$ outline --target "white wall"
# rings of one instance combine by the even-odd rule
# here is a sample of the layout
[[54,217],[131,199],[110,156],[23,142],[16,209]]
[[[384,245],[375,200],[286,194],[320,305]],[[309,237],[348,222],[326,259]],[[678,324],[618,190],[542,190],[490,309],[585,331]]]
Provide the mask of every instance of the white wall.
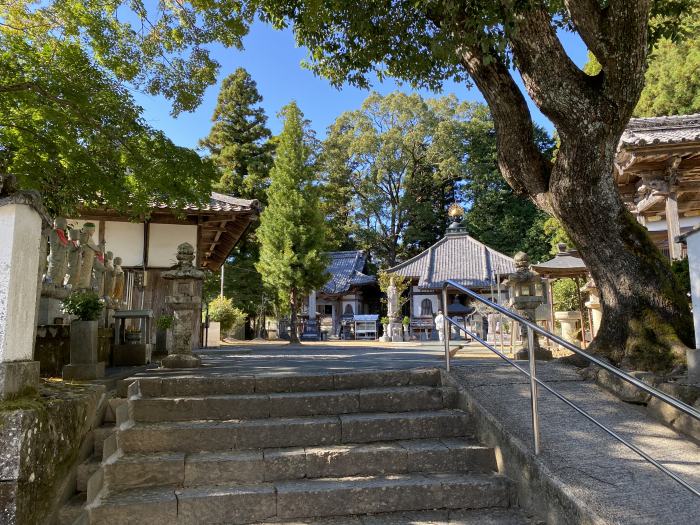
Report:
[[429,295],[413,295],[413,302],[411,310],[411,315],[416,317],[421,315],[421,304],[424,299],[430,299],[432,303],[432,307],[433,315],[437,314],[437,312],[440,308],[440,304],[439,299],[437,294],[431,294]]
[[165,268],[173,266],[177,263],[176,255],[178,245],[184,242],[189,242],[196,250],[197,246],[197,225],[167,224],[150,224],[149,235],[148,260],[148,267],[155,268]]
[[143,266],[144,244],[144,227],[143,223],[137,223],[108,221],[105,225],[105,234],[106,250],[113,252],[114,256],[122,258],[122,266],[131,267]]

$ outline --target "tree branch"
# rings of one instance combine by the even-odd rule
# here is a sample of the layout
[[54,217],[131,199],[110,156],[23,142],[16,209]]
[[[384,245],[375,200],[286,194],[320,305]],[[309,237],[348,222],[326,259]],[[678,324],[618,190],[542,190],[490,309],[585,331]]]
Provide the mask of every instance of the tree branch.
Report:
[[546,211],[550,211],[548,188],[551,166],[538,149],[535,142],[533,123],[524,97],[504,64],[498,60],[493,60],[486,64],[482,50],[476,45],[462,51],[461,62],[487,101],[493,117],[497,140],[498,162],[502,175],[516,192],[530,196],[537,206]]
[[564,0],[565,6],[569,13],[577,31],[586,45],[596,57],[599,61],[604,57],[608,55],[608,45],[605,33],[605,17],[604,12],[600,7],[599,0]]

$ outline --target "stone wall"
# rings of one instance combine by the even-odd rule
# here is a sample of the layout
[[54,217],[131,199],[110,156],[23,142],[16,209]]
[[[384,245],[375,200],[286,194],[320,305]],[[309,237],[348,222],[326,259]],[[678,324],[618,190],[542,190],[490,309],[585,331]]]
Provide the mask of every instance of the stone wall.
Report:
[[[41,376],[46,377],[62,377],[63,366],[70,363],[70,325],[43,325],[38,327],[37,333],[34,359],[40,362]],[[112,366],[112,352],[114,332],[114,328],[100,328],[98,332],[98,361],[104,361],[108,366]]]
[[7,525],[29,525],[53,522],[56,513],[65,500],[75,489],[75,468],[85,449],[91,448],[91,430],[99,425],[103,415],[105,402],[105,390],[104,386],[88,385],[80,386],[44,382],[40,388],[40,397],[0,403],[0,523]]
[[70,325],[46,325],[37,327],[36,345],[35,348],[34,359],[40,362],[40,367],[41,375],[45,377],[61,377],[63,366],[69,364],[70,352]]

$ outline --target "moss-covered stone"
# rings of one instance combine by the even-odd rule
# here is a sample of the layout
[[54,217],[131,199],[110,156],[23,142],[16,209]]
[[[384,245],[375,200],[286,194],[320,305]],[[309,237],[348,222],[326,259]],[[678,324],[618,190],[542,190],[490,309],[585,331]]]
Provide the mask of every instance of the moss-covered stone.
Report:
[[96,417],[105,387],[93,385],[72,385],[44,382],[40,388],[40,396],[32,399],[21,399],[0,403],[0,480],[0,523],[11,525],[35,524],[48,522],[61,503],[62,487],[78,456],[82,442],[97,422]]

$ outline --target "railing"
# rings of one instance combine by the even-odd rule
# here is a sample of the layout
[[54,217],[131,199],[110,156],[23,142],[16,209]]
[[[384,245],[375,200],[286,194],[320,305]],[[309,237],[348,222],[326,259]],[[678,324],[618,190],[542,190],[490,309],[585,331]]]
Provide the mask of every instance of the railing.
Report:
[[536,377],[535,340],[535,333],[544,337],[584,358],[588,361],[606,370],[622,380],[659,399],[700,422],[700,412],[691,406],[649,385],[613,366],[585,352],[578,347],[547,331],[535,323],[493,302],[452,280],[446,280],[443,286],[442,295],[442,305],[448,305],[447,288],[452,287],[526,327],[527,331],[529,371],[471,331],[450,319],[445,311],[444,318],[444,339],[446,370],[450,371],[450,324],[462,331],[498,356],[530,379],[531,408],[535,455],[539,455],[541,448],[538,403],[538,386],[543,388],[593,423],[612,437],[630,449],[677,482],[696,496],[700,497],[700,491],[658,462],[642,450],[596,419],[590,414]]

